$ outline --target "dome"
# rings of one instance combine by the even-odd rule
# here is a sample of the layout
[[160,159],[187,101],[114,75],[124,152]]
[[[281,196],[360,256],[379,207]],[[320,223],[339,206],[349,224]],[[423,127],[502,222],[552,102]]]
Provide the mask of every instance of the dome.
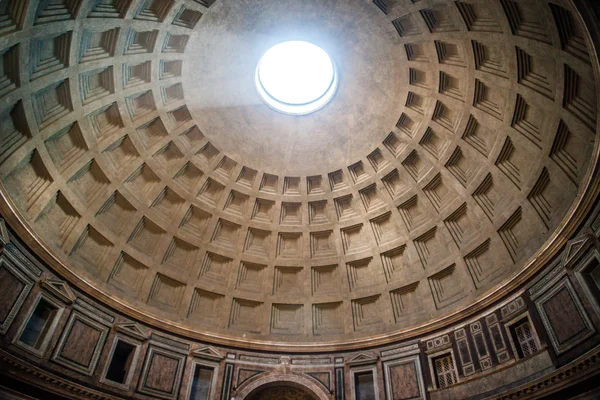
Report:
[[[202,2],[150,2],[139,9],[108,1],[80,10],[77,1],[63,2],[59,13],[41,4],[30,22],[8,7],[14,33],[5,35],[1,177],[4,217],[37,254],[77,287],[118,310],[179,334],[226,343],[350,346],[368,340],[377,343],[466,317],[535,271],[541,261],[551,258],[584,205],[599,152],[595,151],[597,86],[587,45],[578,37],[578,23],[571,20],[572,40],[566,42],[552,19],[537,17],[536,6],[527,7],[526,24],[495,2],[438,2],[425,9],[419,2],[384,13],[372,3],[358,1],[220,0],[206,8]],[[263,61],[279,42],[308,43],[325,53],[338,89],[326,107],[307,115],[285,115],[265,104],[254,86]],[[567,10],[555,4],[545,11],[545,18]],[[283,85],[271,84],[268,95]]]
[[579,394],[598,386],[590,379],[600,354],[600,147],[598,143],[600,8],[591,0],[0,0],[0,383],[0,397],[12,390],[34,399],[48,394],[20,388],[22,381],[66,397],[194,399],[293,398],[441,399],[505,395],[518,398],[554,385],[557,398],[568,398],[564,388],[579,385]]

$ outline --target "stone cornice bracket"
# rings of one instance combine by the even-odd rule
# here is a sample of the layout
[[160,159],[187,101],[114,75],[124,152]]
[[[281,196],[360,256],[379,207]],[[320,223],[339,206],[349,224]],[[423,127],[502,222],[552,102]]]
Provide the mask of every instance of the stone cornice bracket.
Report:
[[141,341],[145,341],[149,339],[151,333],[145,329],[137,323],[133,322],[126,322],[124,323],[120,323],[115,325],[115,330],[125,335]]
[[373,354],[361,352],[347,361],[345,362],[349,366],[358,366],[363,365],[374,364],[378,362],[379,357]]
[[210,346],[203,346],[198,348],[191,351],[190,354],[193,357],[199,358],[206,359],[219,362],[225,358],[222,354],[212,347]]
[[69,286],[65,281],[54,279],[45,278],[40,281],[40,285],[42,288],[67,305],[72,304],[75,300],[75,296]]

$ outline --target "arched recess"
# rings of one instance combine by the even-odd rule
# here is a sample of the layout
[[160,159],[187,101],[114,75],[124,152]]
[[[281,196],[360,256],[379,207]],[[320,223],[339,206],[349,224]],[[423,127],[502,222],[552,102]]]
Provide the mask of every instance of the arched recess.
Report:
[[316,383],[308,378],[301,375],[293,374],[272,373],[252,381],[238,388],[237,393],[232,400],[240,400],[251,399],[253,395],[268,387],[275,386],[289,386],[299,388],[305,391],[316,399],[319,400],[331,400],[332,396]]

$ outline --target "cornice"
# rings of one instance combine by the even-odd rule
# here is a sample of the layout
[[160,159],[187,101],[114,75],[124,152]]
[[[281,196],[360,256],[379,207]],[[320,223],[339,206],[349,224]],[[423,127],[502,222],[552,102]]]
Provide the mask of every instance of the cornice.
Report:
[[600,371],[600,346],[597,347],[570,363],[542,377],[507,392],[496,398],[499,400],[518,399],[525,399],[538,398],[553,393],[580,382],[596,374]]
[[116,397],[70,381],[44,370],[16,357],[5,351],[0,349],[0,363],[4,364],[8,366],[5,370],[7,375],[11,375],[20,380],[32,385],[69,398],[76,399],[116,400],[122,399],[122,397]]

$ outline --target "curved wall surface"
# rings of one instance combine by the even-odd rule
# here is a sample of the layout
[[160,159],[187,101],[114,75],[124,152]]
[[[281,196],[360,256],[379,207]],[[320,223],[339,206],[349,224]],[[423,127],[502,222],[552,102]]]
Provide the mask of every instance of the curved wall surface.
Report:
[[600,271],[600,206],[597,206],[557,258],[546,266],[534,280],[485,310],[446,328],[407,340],[374,347],[365,346],[357,350],[291,353],[282,351],[254,351],[247,348],[223,346],[204,341],[192,340],[147,325],[115,311],[74,288],[48,269],[3,226],[3,249],[0,255],[0,276],[4,290],[0,294],[0,377],[0,393],[7,398],[77,399],[252,399],[264,392],[295,398],[303,393],[314,399],[358,399],[357,393],[370,393],[377,399],[540,398],[551,395],[562,400],[580,394],[592,399],[598,393],[596,377],[600,369],[600,293],[597,276]]

